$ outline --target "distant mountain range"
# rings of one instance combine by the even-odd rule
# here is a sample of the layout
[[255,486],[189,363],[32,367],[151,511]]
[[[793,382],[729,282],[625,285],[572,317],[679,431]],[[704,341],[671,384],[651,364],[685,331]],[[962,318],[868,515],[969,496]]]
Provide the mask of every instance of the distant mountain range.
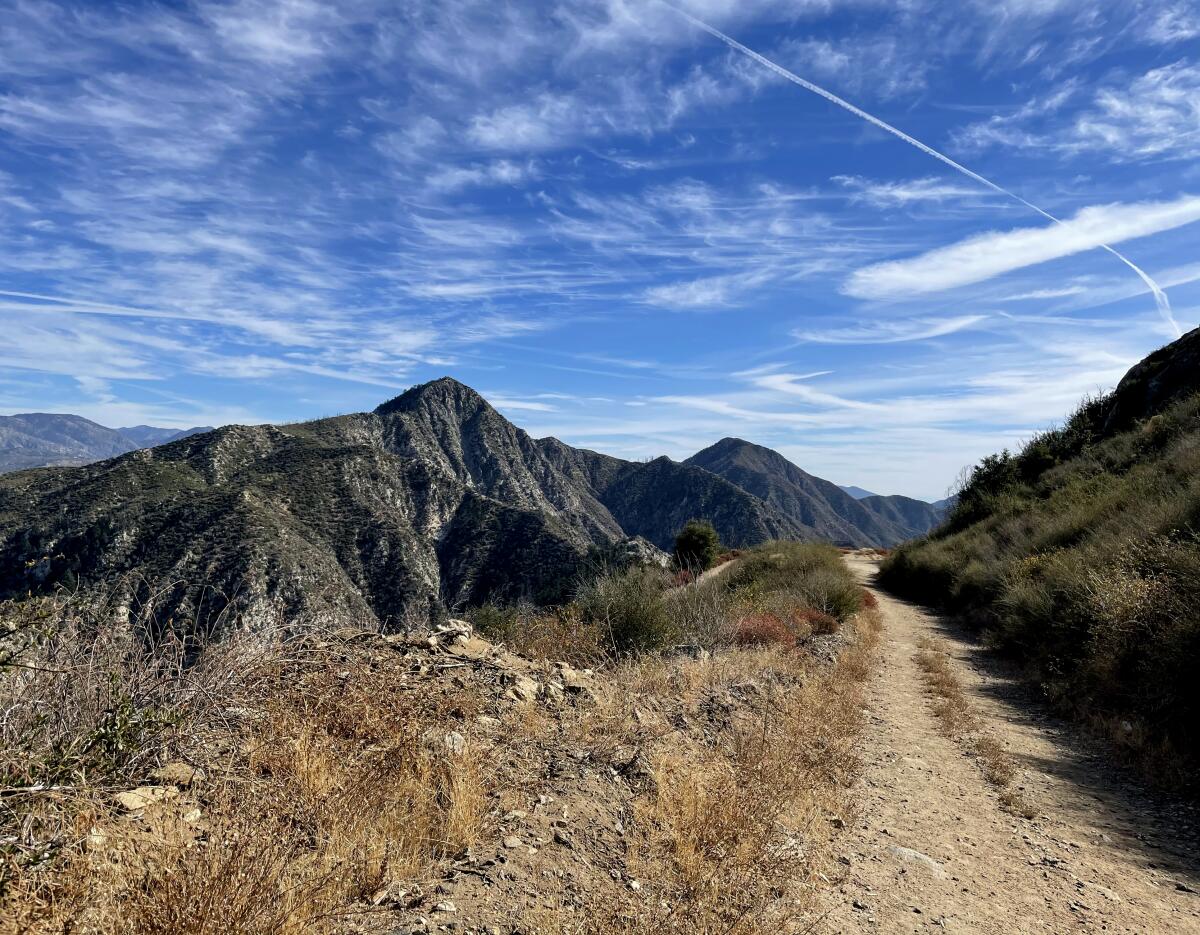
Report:
[[474,390],[447,377],[414,388],[370,412],[284,426],[229,426],[85,466],[14,472],[0,477],[0,597],[53,587],[107,582],[118,605],[178,620],[215,621],[232,605],[251,623],[279,608],[332,622],[356,619],[394,627],[402,620],[495,597],[555,599],[585,563],[637,536],[665,550],[688,518],[707,518],[731,547],[777,538],[824,540],[852,546],[886,546],[927,530],[941,515],[933,506],[901,497],[870,497],[862,502],[759,445],[728,437],[679,464],[666,457],[636,463],[568,446],[554,438],[534,439],[505,419]]
[[30,413],[0,417],[0,473],[35,467],[81,465],[117,456],[137,449],[159,445],[203,432],[212,431],[212,427],[199,427],[183,430],[143,425],[119,428],[109,428],[76,415],[45,413]]
[[841,489],[856,499],[861,500],[868,497],[878,496],[870,491],[854,485],[841,485]]

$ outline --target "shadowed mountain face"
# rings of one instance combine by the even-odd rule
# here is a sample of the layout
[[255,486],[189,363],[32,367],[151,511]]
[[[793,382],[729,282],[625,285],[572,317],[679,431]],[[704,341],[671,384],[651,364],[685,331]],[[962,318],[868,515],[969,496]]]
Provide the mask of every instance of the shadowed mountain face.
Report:
[[86,466],[24,471],[0,477],[0,596],[104,581],[131,614],[212,623],[231,605],[255,622],[280,608],[330,622],[354,619],[386,626],[488,598],[561,599],[590,555],[636,535],[666,549],[688,518],[709,518],[728,546],[744,546],[772,538],[829,539],[855,545],[890,544],[903,536],[896,521],[864,507],[832,484],[810,476],[770,450],[729,439],[682,464],[663,458],[639,464],[568,446],[552,438],[536,440],[504,418],[472,389],[447,377],[412,389],[372,411],[288,426],[231,426]]
[[183,430],[140,426],[112,429],[75,415],[43,413],[31,413],[11,416],[0,416],[0,473],[35,467],[79,465],[114,457],[136,449],[162,444],[190,435],[212,430],[206,427]]
[[928,504],[902,497],[871,496],[860,500],[836,485],[807,473],[773,450],[737,438],[726,438],[688,459],[685,463],[703,468],[728,480],[765,502],[779,515],[808,530],[810,538],[826,539],[840,545],[888,547],[911,536],[924,533],[938,521],[941,515]]

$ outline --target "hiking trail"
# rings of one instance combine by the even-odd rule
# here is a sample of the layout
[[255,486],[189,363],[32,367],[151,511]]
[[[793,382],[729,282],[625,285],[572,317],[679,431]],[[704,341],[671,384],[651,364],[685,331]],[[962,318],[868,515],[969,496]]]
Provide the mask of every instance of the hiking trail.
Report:
[[[862,751],[861,812],[844,841],[845,878],[832,891],[829,911],[811,931],[821,934],[936,932],[989,935],[1083,932],[1136,933],[1200,933],[1200,809],[1180,798],[1148,790],[1131,771],[1106,761],[1103,750],[1046,708],[1005,663],[934,614],[874,588],[875,559],[852,553],[846,561],[877,598],[884,623],[878,669],[870,685]],[[923,637],[939,638],[974,710],[1017,765],[1014,787],[1038,815],[1030,820],[1005,810],[975,760],[941,730],[914,656]]]

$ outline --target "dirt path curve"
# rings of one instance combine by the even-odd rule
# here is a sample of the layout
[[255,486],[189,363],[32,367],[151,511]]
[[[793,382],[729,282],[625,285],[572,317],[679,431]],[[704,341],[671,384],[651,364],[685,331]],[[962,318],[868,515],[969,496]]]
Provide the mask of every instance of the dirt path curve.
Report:
[[[988,933],[1200,933],[1200,821],[1193,806],[1142,790],[1130,775],[1105,763],[1035,701],[987,653],[929,613],[875,589],[884,618],[881,666],[871,686],[869,719],[864,738],[863,810],[846,843],[846,876],[814,933]],[[975,762],[939,731],[913,657],[920,637],[940,635],[975,710],[1018,765],[1017,787],[1040,816],[1030,821],[1005,811]],[[869,585],[876,565],[864,556],[850,555],[849,565]]]

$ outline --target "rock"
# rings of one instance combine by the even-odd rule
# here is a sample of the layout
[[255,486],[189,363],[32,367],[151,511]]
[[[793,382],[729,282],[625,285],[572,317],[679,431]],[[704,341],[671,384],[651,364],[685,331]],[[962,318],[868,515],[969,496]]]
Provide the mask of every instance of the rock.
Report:
[[1086,888],[1096,892],[1104,898],[1112,902],[1120,903],[1124,900],[1113,890],[1102,885],[1094,883],[1085,883]]
[[139,811],[154,803],[165,801],[178,796],[178,790],[172,787],[160,786],[143,786],[135,789],[119,793],[114,798],[117,804],[129,812]]
[[592,698],[594,694],[590,674],[586,674],[563,664],[558,674],[565,691],[571,694]]
[[452,902],[447,900],[439,902],[433,907],[433,912],[446,913],[453,913],[457,912],[457,906]]
[[886,850],[900,861],[925,867],[938,879],[946,879],[948,875],[944,868],[939,862],[925,854],[909,848],[895,845],[891,845]]
[[534,701],[537,697],[539,689],[539,682],[527,676],[518,676],[505,694],[510,699],[525,703]]
[[402,906],[408,891],[399,882],[392,882],[383,887],[373,894],[370,901],[375,906]]
[[634,891],[641,891],[642,885],[639,881],[635,880],[630,880],[628,884],[629,888]]
[[446,748],[452,755],[462,755],[466,747],[466,739],[462,734],[456,731],[450,731],[444,736],[443,741]]
[[509,835],[503,839],[503,846],[508,849],[514,849],[522,847],[524,843],[519,836]]
[[195,782],[204,779],[202,771],[182,761],[172,761],[152,771],[151,777],[163,784],[188,788]]

